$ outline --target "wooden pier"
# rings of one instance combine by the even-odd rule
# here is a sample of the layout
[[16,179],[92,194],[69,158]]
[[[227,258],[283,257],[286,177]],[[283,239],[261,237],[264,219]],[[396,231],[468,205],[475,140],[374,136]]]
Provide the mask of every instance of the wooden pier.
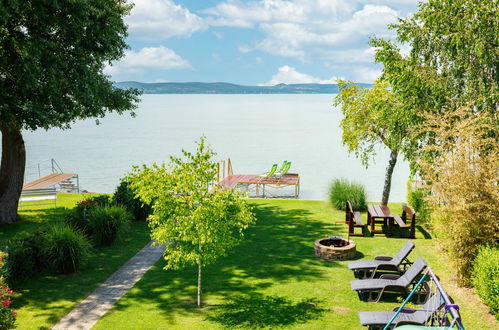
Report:
[[[286,174],[281,176],[272,176],[268,177],[257,175],[230,175],[221,180],[218,185],[229,188],[235,188],[243,186],[246,186],[248,190],[252,187],[254,187],[256,192],[256,197],[261,197],[265,198],[270,193],[268,189],[269,187],[280,188],[287,186],[294,186],[294,197],[298,199],[299,193],[300,178],[298,174]],[[267,192],[265,191],[267,186]]]
[[[75,190],[79,192],[79,188],[78,175],[73,173],[52,173],[50,174],[35,180],[28,182],[23,185],[23,190],[29,190],[44,189],[58,186],[60,189]],[[71,179],[76,179],[78,183],[75,186],[71,181]]]

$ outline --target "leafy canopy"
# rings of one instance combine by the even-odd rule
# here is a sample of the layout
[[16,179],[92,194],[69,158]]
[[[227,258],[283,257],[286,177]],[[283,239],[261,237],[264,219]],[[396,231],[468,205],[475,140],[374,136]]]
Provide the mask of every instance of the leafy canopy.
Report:
[[89,0],[83,1],[61,0],[57,1],[21,0],[3,1],[0,10],[0,93],[2,101],[0,105],[0,124],[15,129],[29,129],[59,127],[67,128],[72,121],[93,117],[103,117],[106,112],[113,111],[120,113],[134,108],[137,101],[137,91],[116,89],[103,73],[104,65],[121,57],[126,47],[127,28],[122,18],[128,14],[131,8],[125,0]]
[[354,152],[366,167],[376,154],[375,147],[381,143],[391,150],[400,150],[407,135],[407,129],[410,124],[410,119],[407,115],[398,99],[391,89],[388,83],[384,81],[377,81],[371,89],[363,88],[350,82],[344,81],[338,82],[339,92],[334,101],[335,106],[341,105],[341,109],[344,115],[340,125],[343,131],[342,138],[343,144],[347,146],[349,152]]
[[217,164],[212,161],[214,154],[210,148],[205,143],[205,139],[201,138],[197,144],[197,150],[195,154],[182,150],[183,158],[171,156],[169,165],[162,164],[158,165],[135,167],[132,173],[127,179],[131,183],[131,187],[144,203],[153,205],[153,212],[148,219],[152,238],[161,244],[166,244],[165,258],[167,262],[166,269],[177,269],[187,265],[197,264],[204,266],[214,262],[218,257],[226,255],[229,249],[240,243],[243,236],[243,230],[256,220],[250,208],[236,191],[223,189],[215,184],[217,176]]

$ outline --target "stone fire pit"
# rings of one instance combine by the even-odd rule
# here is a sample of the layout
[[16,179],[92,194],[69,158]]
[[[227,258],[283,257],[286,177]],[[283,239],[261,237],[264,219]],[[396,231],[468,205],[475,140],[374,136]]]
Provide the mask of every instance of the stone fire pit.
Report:
[[330,236],[329,238],[325,238],[317,240],[314,244],[315,251],[315,255],[320,258],[329,261],[334,261],[347,260],[355,258],[356,254],[356,245],[354,241],[350,240],[346,240],[338,236]]

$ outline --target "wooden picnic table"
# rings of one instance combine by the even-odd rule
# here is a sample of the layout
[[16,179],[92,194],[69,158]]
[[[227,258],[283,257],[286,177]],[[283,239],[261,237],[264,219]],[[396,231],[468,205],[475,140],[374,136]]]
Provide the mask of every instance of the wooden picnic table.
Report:
[[[372,235],[377,234],[390,234],[391,236],[394,222],[394,216],[387,205],[378,205],[368,204],[368,225],[370,225],[370,230]],[[375,227],[376,224],[380,224],[384,225],[387,229],[376,230]]]

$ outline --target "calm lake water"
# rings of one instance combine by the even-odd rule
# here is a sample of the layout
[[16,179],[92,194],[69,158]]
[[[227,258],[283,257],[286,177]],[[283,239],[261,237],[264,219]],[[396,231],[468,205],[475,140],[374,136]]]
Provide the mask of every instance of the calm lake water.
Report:
[[[348,155],[341,142],[341,130],[338,125],[342,117],[341,111],[331,106],[334,95],[143,95],[135,119],[128,114],[120,116],[112,114],[100,120],[101,124],[96,126],[95,120],[78,121],[70,130],[51,129],[25,133],[27,153],[27,180],[38,176],[38,169],[34,164],[54,157],[64,171],[79,174],[81,188],[94,192],[113,192],[120,179],[136,164],[158,162],[167,162],[170,154],[178,155],[181,149],[195,150],[194,141],[204,134],[220,159],[231,158],[235,174],[257,174],[269,170],[272,164],[287,160],[292,162],[290,173],[300,173],[301,183],[300,199],[326,199],[328,186],[333,178],[343,177],[363,183],[366,187],[369,201],[380,201],[389,151],[380,148],[375,162],[366,170],[353,155]],[[408,164],[399,160],[394,172],[392,183],[391,201],[404,201],[406,181],[409,175]],[[41,167],[42,175],[46,174],[48,162]]]

